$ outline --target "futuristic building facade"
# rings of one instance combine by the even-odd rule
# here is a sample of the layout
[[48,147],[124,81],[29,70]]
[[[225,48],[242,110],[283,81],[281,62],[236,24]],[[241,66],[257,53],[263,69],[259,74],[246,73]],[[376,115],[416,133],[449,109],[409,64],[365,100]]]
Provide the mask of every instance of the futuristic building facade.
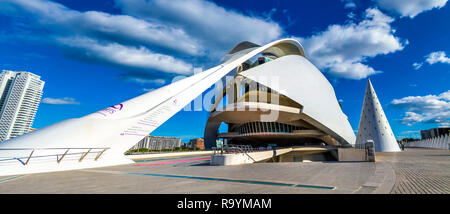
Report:
[[[243,77],[255,82],[270,89],[269,95],[280,95],[280,105],[276,105],[257,101],[256,104],[263,109],[282,109],[275,112],[283,115],[280,120],[275,120],[269,114],[269,119],[260,120],[262,114],[253,114],[261,122],[286,124],[286,130],[298,131],[298,134],[322,140],[328,144],[350,146],[355,143],[355,137],[346,116],[342,112],[332,87],[320,71],[305,58],[305,54],[299,42],[293,39],[282,39],[260,47],[248,42],[241,43],[228,53],[220,65],[132,99],[79,118],[65,120],[4,142],[0,144],[0,175],[22,174],[98,167],[134,163],[126,158],[124,153],[214,84],[231,72],[236,72],[249,60],[262,54],[275,56],[272,60],[258,66],[254,69],[250,68],[238,73]],[[219,113],[219,109],[214,110],[206,128],[205,138],[214,139],[214,144],[217,136],[216,127],[228,112]],[[246,122],[253,120],[247,120],[240,123],[229,121],[234,124],[239,124],[243,133],[251,125]],[[233,108],[239,109],[243,107],[233,100]],[[242,102],[244,107],[254,105],[256,102]],[[222,98],[215,96],[216,103]]]
[[[228,144],[248,144],[256,146],[266,146],[271,143],[280,146],[286,146],[312,144],[323,144],[337,146],[351,146],[355,141],[355,137],[346,116],[342,111],[335,95],[333,87],[318,69],[306,59],[305,54],[300,44],[294,42],[270,47],[261,52],[256,56],[242,63],[233,72],[234,77],[228,79],[222,93],[217,96],[211,109],[211,113],[205,129],[205,143],[207,147],[215,146],[217,138],[224,138]],[[224,60],[232,59],[252,51],[261,46],[248,42],[242,42],[229,51]],[[222,122],[228,125],[228,133],[217,133]]]

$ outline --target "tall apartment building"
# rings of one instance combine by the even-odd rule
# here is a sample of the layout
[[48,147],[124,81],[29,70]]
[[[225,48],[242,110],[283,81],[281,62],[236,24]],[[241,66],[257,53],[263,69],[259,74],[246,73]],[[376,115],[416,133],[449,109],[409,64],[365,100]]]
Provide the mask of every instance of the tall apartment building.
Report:
[[154,150],[171,149],[178,147],[181,147],[181,138],[174,137],[170,137],[154,136],[148,135],[140,141],[134,146],[130,149],[135,149],[146,148],[150,150]]
[[40,76],[24,71],[12,71],[4,70],[0,75],[0,142],[29,132],[41,99],[45,82],[40,80]]

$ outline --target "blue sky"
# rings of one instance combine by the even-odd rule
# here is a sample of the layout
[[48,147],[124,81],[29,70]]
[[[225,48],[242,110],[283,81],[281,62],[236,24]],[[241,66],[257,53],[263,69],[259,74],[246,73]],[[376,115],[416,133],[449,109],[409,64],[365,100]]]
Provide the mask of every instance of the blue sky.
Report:
[[[131,98],[170,83],[174,76],[191,76],[195,67],[206,69],[217,64],[223,55],[236,44],[246,40],[262,45],[271,41],[286,37],[298,39],[304,47],[308,58],[320,69],[332,84],[354,130],[357,130],[367,78],[370,77],[393,130],[397,138],[418,136],[418,130],[450,125],[450,7],[445,0],[428,1],[422,0],[401,0],[395,1],[379,0],[263,1],[250,0],[246,1],[160,0],[112,0],[98,1],[76,0],[0,0],[0,70],[24,70],[40,75],[45,82],[43,98],[32,127],[41,128],[65,119],[79,117]],[[181,111],[151,134],[181,137],[183,141],[202,136],[208,113],[204,111]]]

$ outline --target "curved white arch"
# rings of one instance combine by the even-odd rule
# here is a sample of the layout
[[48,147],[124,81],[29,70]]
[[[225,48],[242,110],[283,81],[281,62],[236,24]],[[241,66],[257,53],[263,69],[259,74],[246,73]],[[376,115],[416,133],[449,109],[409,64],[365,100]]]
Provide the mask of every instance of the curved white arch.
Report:
[[[6,141],[0,144],[0,175],[22,174],[98,167],[131,163],[132,161],[124,157],[124,152],[134,145],[146,135],[154,130],[204,91],[239,65],[256,55],[272,47],[278,48],[282,50],[291,51],[290,47],[302,47],[295,39],[282,39],[254,49],[245,54],[237,56],[213,68],[137,97],[80,118],[65,120],[24,135]],[[64,157],[60,149],[65,148],[95,148],[94,147],[109,148],[98,161],[85,159],[81,163],[78,158],[67,159],[58,163],[54,159]],[[20,164],[31,155],[29,150],[13,150],[22,148],[31,149],[56,148],[47,150],[36,150],[33,156],[41,156],[38,161],[32,158],[26,165]],[[15,158],[21,161],[14,161]]]
[[[288,55],[258,66],[257,69],[251,69],[240,73],[240,74],[275,90],[302,105],[302,114],[307,116],[304,120],[316,126],[326,133],[336,138],[343,144],[354,144],[356,139],[351,126],[347,119],[347,117],[342,111],[336,98],[334,90],[329,82],[318,69],[303,56],[295,55]],[[270,76],[275,76],[280,77],[277,85],[271,80]]]
[[[334,138],[343,146],[350,146],[355,144],[356,138],[347,117],[342,111],[336,97],[335,92],[332,86],[322,73],[302,55],[286,55],[271,61],[239,73],[240,75],[266,86],[291,99],[302,106],[301,113],[295,114],[305,121]],[[205,144],[209,145],[213,145],[217,136],[217,130],[220,125],[220,118],[224,119],[224,115],[217,119],[212,113],[205,128]],[[273,77],[278,77],[275,83]],[[234,114],[242,114],[242,112],[231,113]],[[216,99],[216,104],[221,100]],[[279,112],[281,115],[282,111],[280,108]],[[251,111],[246,114],[250,115]]]

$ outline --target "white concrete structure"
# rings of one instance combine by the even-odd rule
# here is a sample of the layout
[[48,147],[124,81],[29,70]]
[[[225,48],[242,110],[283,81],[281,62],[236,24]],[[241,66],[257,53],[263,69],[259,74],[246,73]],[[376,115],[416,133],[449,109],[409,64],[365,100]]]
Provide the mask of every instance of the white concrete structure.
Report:
[[387,119],[382,108],[371,82],[368,78],[367,85],[360,120],[357,137],[356,145],[362,145],[368,141],[366,140],[374,140],[375,152],[396,152],[400,151],[398,144]]
[[285,154],[290,152],[294,150],[293,148],[282,148],[280,149],[264,151],[260,151],[241,153],[230,153],[218,155],[214,155],[212,156],[210,164],[214,166],[238,165],[253,163],[271,158],[276,156],[273,154],[280,155]]
[[425,139],[420,141],[414,141],[406,143],[405,147],[414,148],[429,148],[440,149],[449,150],[450,148],[450,134],[445,134],[447,135],[444,135],[429,139]]
[[0,75],[0,142],[29,132],[34,120],[35,115],[41,99],[43,89],[45,82],[40,80],[40,76],[27,72],[21,71],[12,71],[4,70]]
[[[332,86],[320,71],[310,62],[306,58],[303,50],[300,45],[280,45],[262,51],[260,57],[253,61],[248,60],[241,64],[236,70],[233,77],[226,82],[226,86],[222,93],[216,96],[205,130],[205,146],[214,146],[217,138],[224,138],[233,144],[249,144],[257,147],[269,144],[275,144],[282,146],[304,144],[322,144],[351,147],[355,141],[355,136],[349,123],[339,104]],[[251,51],[260,46],[246,41],[235,46],[228,54],[227,58],[235,58]],[[221,123],[226,123],[228,127],[228,133],[217,133]],[[220,103],[224,103],[224,107],[220,107]]]
[[[341,112],[332,87],[319,71],[306,59],[303,49],[295,39],[282,39],[260,47],[254,47],[240,51],[240,46],[231,54],[227,55],[224,62],[217,66],[205,71],[129,100],[109,107],[80,118],[65,120],[10,140],[0,144],[0,175],[32,173],[97,167],[133,163],[123,153],[171,117],[216,82],[243,63],[268,49],[283,56],[266,64],[266,66],[283,65],[283,69],[262,69],[261,72],[265,74],[272,72],[280,76],[295,75],[291,72],[301,72],[302,81],[286,80],[279,86],[261,82],[279,91],[283,90],[282,86],[286,86],[292,98],[304,106],[302,112],[326,132],[342,142],[348,144],[354,144],[355,137],[345,115]],[[299,84],[309,84],[302,90],[294,90]],[[250,71],[245,74],[249,79],[258,75]],[[316,91],[312,93],[310,86]],[[295,70],[289,66],[296,66]]]

